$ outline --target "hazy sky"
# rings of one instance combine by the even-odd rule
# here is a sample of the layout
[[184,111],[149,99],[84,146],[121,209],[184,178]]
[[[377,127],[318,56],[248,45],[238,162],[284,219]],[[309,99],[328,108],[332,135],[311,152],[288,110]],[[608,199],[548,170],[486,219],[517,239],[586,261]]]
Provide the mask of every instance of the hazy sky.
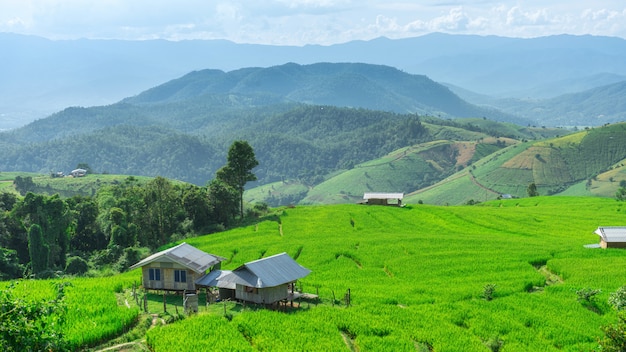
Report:
[[419,1],[387,0],[0,0],[0,31],[37,35],[53,39],[98,38],[113,39],[225,39],[240,43],[252,43],[292,45],[340,43],[356,39],[367,40],[382,36],[397,38],[417,36],[432,32],[437,32],[524,37],[534,37],[555,34],[587,34],[626,37],[626,0],[532,0],[528,1],[454,0],[423,0]]

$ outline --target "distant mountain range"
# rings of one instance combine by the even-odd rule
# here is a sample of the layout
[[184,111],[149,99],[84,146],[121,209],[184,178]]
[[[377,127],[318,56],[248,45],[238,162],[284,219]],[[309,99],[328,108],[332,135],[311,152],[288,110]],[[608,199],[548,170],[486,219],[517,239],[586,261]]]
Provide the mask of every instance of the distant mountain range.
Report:
[[409,74],[388,66],[353,63],[334,64],[322,63],[303,65],[289,63],[283,65],[266,68],[248,68],[227,72],[212,70],[197,71],[148,90],[134,97],[125,99],[121,102],[135,105],[172,103],[209,96],[245,96],[252,102],[257,96],[277,102],[294,102],[310,104],[360,108],[400,113],[413,113],[450,118],[469,117],[486,117],[495,120],[514,122],[522,124],[532,121],[517,118],[513,115],[503,113],[494,109],[482,108],[468,103],[461,99],[446,87],[433,81],[426,76]]
[[[423,76],[409,74],[387,66],[359,64],[318,64],[308,65],[286,64],[267,68],[249,68],[228,72],[209,70],[193,72],[112,105],[87,108],[69,108],[16,130],[0,134],[0,147],[4,150],[0,162],[0,170],[47,172],[64,170],[84,161],[100,172],[154,176],[159,175],[202,184],[213,178],[216,170],[223,165],[229,144],[236,139],[248,139],[259,155],[261,166],[258,171],[261,182],[290,178],[303,179],[310,183],[317,183],[329,173],[375,158],[408,145],[440,139],[465,139],[468,129],[477,138],[495,135],[508,135],[513,138],[535,138],[534,133],[490,128],[483,131],[479,127],[460,125],[450,119],[455,116],[471,117],[480,116],[484,121],[517,119],[501,112],[472,105],[459,98],[447,88]],[[426,121],[442,127],[430,129],[423,126]]]
[[[53,41],[36,37],[0,33],[0,75],[3,79],[0,85],[0,129],[15,128],[70,106],[107,105],[193,71],[208,69],[239,72],[241,68],[279,66],[289,62],[300,64],[354,62],[391,66],[412,74],[424,75],[435,81],[454,85],[470,91],[497,98],[545,99],[592,89],[626,80],[626,41],[620,38],[564,35],[529,39],[440,34],[436,33],[414,38],[392,40],[384,38],[326,46],[313,45],[300,47],[239,44],[221,40],[168,42],[160,40],[138,41],[92,40]],[[536,123],[550,125],[552,121],[542,121]],[[607,122],[601,118],[596,120],[600,124]]]
[[552,126],[596,126],[608,123],[626,121],[626,80],[574,93],[565,94],[554,98],[538,99],[522,99],[512,98],[500,99],[476,94],[450,85],[451,91],[468,101],[483,107],[494,109],[532,121],[536,124]]
[[[0,133],[0,170],[50,173],[71,169],[79,163],[86,163],[97,172],[149,176],[162,176],[203,185],[213,178],[217,169],[225,164],[227,147],[236,139],[246,139],[253,147],[261,166],[254,170],[261,190],[248,196],[274,205],[300,202],[304,204],[350,202],[366,191],[399,191],[412,194],[410,199],[455,204],[471,200],[480,201],[501,193],[522,194],[529,183],[536,182],[540,191],[549,194],[566,192],[586,181],[589,186],[575,192],[591,192],[591,181],[615,169],[626,157],[623,141],[626,137],[624,124],[611,125],[548,141],[543,139],[570,134],[568,130],[535,125],[535,121],[494,109],[501,100],[483,100],[481,106],[468,103],[446,87],[425,76],[410,74],[389,66],[354,63],[319,63],[308,65],[290,63],[266,68],[254,67],[230,71],[212,70],[194,71],[111,105],[86,108],[72,107],[8,132]],[[583,117],[594,110],[584,110],[586,100],[596,105],[595,110],[619,115],[621,109],[619,100],[625,84],[618,83],[553,99],[546,116],[579,109]],[[510,109],[521,114],[539,114],[540,101],[511,100]],[[625,176],[615,170],[607,189],[615,188]],[[476,95],[471,99],[485,99]]]

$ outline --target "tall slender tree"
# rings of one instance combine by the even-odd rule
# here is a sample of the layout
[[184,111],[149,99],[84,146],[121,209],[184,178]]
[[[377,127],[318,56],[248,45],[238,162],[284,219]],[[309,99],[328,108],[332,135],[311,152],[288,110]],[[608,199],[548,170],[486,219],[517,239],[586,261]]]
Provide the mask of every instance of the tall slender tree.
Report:
[[181,208],[180,199],[180,195],[170,181],[162,177],[157,177],[145,185],[144,203],[146,203],[145,218],[145,225],[150,233],[150,243],[141,244],[155,248],[170,241],[170,237],[176,230],[178,224],[179,216],[184,213]]
[[33,224],[30,228],[28,232],[29,253],[31,258],[31,266],[33,274],[38,275],[47,270],[48,268],[49,247],[44,238],[42,228],[37,224]]
[[254,151],[247,141],[238,140],[234,142],[230,147],[228,153],[227,164],[217,171],[217,179],[222,181],[234,189],[239,194],[239,199],[240,217],[243,218],[243,194],[246,182],[258,180],[256,176],[251,170],[259,164],[255,156]]

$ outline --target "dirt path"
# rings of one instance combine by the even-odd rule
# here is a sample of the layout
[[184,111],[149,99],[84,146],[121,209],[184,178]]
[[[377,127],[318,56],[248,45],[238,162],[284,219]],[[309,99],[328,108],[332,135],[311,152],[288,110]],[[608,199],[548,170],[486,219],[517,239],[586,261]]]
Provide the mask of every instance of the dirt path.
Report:
[[345,332],[342,331],[340,332],[344,341],[344,342],[348,348],[351,352],[358,352],[360,351],[358,347],[358,346],[355,345],[354,340],[354,339]]
[[471,171],[468,173],[471,180],[475,185],[489,192],[499,195],[500,193],[489,188],[479,183],[474,176]]
[[98,352],[114,351],[119,352],[128,352],[141,350],[142,351],[150,351],[149,349],[143,342],[139,341],[136,341],[132,342],[124,343],[102,349],[97,351]]
[[[114,351],[119,352],[128,352],[147,351],[151,350],[147,347],[145,339],[140,339],[142,340],[137,340],[118,344],[104,348],[95,350],[97,352],[110,352]],[[164,319],[159,317],[158,314],[151,314],[152,317],[150,329],[151,329],[158,325],[165,325],[166,323]],[[125,305],[129,305],[127,301],[125,301]]]

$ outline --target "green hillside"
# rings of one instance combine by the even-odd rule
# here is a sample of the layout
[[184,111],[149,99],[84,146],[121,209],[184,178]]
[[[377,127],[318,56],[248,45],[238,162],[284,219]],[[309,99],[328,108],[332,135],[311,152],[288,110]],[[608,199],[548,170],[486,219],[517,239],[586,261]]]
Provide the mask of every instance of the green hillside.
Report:
[[482,201],[496,198],[502,194],[509,194],[519,197],[526,197],[528,184],[535,183],[540,194],[545,195],[563,194],[568,195],[592,195],[613,197],[620,181],[626,179],[621,164],[626,156],[626,146],[623,142],[626,137],[626,122],[587,130],[562,137],[514,145],[486,157],[468,168],[430,188],[416,191],[409,196],[407,201],[411,202],[422,201],[435,204],[457,204],[471,200]]
[[[453,121],[425,118],[418,126],[410,119],[395,133],[369,132],[375,128],[363,130],[363,137],[345,146],[343,152],[354,156],[363,154],[371,145],[372,141],[387,141],[384,146],[391,146],[387,142],[394,142],[411,130],[422,131],[419,138],[427,142],[393,150],[387,154],[350,167],[352,163],[344,161],[338,164],[344,169],[333,170],[324,176],[323,180],[307,184],[298,179],[291,179],[287,182],[272,183],[269,190],[266,184],[246,191],[246,199],[251,202],[262,201],[271,205],[351,203],[360,200],[364,192],[403,192],[408,193],[429,186],[480,159],[509,145],[518,143],[518,139],[535,137],[542,138],[541,134],[564,134],[568,131],[553,129],[534,130],[510,124],[505,124],[482,119],[468,119]],[[333,133],[324,129],[332,124],[316,122],[317,115],[309,125],[304,125],[308,135],[318,132],[325,144],[335,145]],[[276,160],[284,160],[285,166],[300,160],[293,153],[295,146],[279,148],[278,154],[273,156]],[[321,150],[318,155],[321,159],[332,159],[332,155],[325,156]],[[280,144],[283,137],[278,136],[271,144]],[[277,127],[278,131],[287,131],[287,127]],[[290,123],[279,123],[278,126],[288,126]],[[492,136],[511,136],[511,138]],[[294,193],[296,183],[298,191]],[[302,154],[302,146],[298,151]],[[384,127],[380,124],[381,132]],[[389,150],[385,148],[378,151]]]
[[337,175],[314,187],[300,203],[305,204],[354,203],[362,199],[364,192],[407,192],[427,186],[435,182],[443,176],[449,175],[457,169],[460,144],[448,141],[435,141],[428,143],[422,144],[397,150],[381,158],[357,165],[352,169]]
[[[623,225],[623,205],[609,198],[540,197],[531,199],[496,201],[477,206],[449,206],[412,205],[404,208],[355,205],[344,205],[286,208],[272,218],[250,226],[186,240],[202,250],[229,258],[222,268],[233,269],[246,262],[285,251],[312,272],[297,284],[306,292],[319,293],[320,302],[302,302],[301,308],[287,313],[225,303],[200,309],[200,314],[147,331],[147,342],[154,351],[178,350],[183,340],[186,350],[225,350],[237,345],[240,350],[408,351],[423,350],[446,351],[489,351],[495,343],[507,351],[598,351],[598,340],[603,337],[600,327],[617,321],[616,311],[607,304],[608,296],[626,282],[624,250],[587,249],[583,245],[599,242],[593,232],[598,225]],[[139,281],[140,271],[106,279],[70,279],[76,284],[68,289],[68,318],[63,328],[72,347],[116,334],[112,328],[123,330],[138,313],[137,305],[130,295],[128,310],[123,302],[115,303],[116,291],[122,296],[130,294],[133,281]],[[18,288],[43,295],[51,291],[49,281],[26,281]],[[578,302],[576,292],[584,288],[602,290],[589,304]],[[150,298],[150,313],[163,312],[162,296],[156,295]],[[342,298],[349,288],[351,301],[348,308]],[[86,307],[84,295],[99,297]],[[495,289],[485,297],[487,286]]]
[[303,204],[323,204],[354,203],[360,201],[365,192],[409,192],[427,187],[463,168],[486,155],[517,142],[513,139],[488,137],[484,134],[451,127],[432,126],[425,124],[431,133],[463,140],[480,140],[480,142],[470,142],[439,140],[398,149],[382,157],[359,164],[348,170],[340,170],[328,176],[325,181],[310,188],[296,181],[280,182],[257,187],[246,191],[245,197],[248,202],[262,201],[272,205]]
[[[52,177],[48,174],[27,173],[19,172],[0,172],[0,192],[4,192],[19,193],[14,184],[14,181],[17,176],[24,178],[31,177],[33,186],[23,192],[32,192],[38,194],[52,195],[57,194],[64,198],[69,198],[75,196],[94,196],[100,188],[110,185],[118,185],[132,180],[135,185],[143,185],[154,179],[153,177],[127,175],[107,174],[89,174],[83,177],[76,178],[67,176],[65,177]],[[175,185],[184,185],[184,182],[175,180],[168,180]]]

